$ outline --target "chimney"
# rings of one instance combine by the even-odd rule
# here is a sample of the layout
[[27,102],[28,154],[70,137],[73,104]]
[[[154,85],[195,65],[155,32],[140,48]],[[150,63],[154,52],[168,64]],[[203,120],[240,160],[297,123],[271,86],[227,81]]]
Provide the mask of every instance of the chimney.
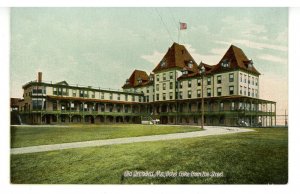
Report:
[[38,72],[38,81],[39,83],[42,82],[42,72]]

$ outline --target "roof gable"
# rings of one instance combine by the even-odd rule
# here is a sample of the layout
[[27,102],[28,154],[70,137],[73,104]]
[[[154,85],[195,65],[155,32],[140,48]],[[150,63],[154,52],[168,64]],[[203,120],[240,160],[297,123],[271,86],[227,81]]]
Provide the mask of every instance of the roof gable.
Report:
[[55,84],[60,85],[64,85],[69,86],[69,85],[66,81],[62,81]]
[[130,77],[129,78],[124,85],[123,88],[134,87],[145,84],[149,82],[149,77],[145,71],[138,70],[134,70]]
[[178,67],[181,69],[185,67],[195,72],[197,71],[197,64],[186,48],[184,46],[177,43],[173,43],[173,45],[169,48],[167,52],[159,63],[154,69],[153,71],[154,73],[167,69]]
[[233,45],[231,45],[222,58],[219,62],[219,63],[214,66],[210,72],[211,73],[216,73],[220,71],[223,71],[227,69],[242,69],[255,74],[260,75],[260,74],[255,68],[251,59],[249,59],[241,49]]

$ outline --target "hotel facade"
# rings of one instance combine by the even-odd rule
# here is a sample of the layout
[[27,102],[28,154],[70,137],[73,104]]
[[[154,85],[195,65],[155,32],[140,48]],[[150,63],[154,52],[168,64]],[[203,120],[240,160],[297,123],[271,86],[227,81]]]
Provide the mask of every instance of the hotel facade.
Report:
[[[17,110],[23,123],[32,124],[91,123],[101,124],[116,123],[140,123],[145,120],[159,119],[161,124],[196,125],[200,125],[202,109],[204,113],[204,125],[243,126],[276,126],[276,102],[259,98],[259,73],[254,66],[253,61],[247,57],[241,49],[232,44],[217,64],[211,65],[201,62],[197,64],[186,48],[182,45],[174,43],[150,74],[140,70],[134,70],[120,90],[105,89],[88,86],[70,85],[65,81],[55,83],[42,81],[42,73],[39,72],[37,80],[26,83],[23,87],[24,92],[23,99],[14,100],[11,106]],[[199,73],[202,67],[204,74]],[[202,97],[205,103],[202,107]]]

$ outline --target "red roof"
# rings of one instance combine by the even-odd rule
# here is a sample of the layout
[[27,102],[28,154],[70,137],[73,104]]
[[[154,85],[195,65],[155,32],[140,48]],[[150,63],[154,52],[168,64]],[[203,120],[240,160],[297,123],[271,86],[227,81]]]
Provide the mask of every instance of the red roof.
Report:
[[[165,55],[158,65],[157,65],[153,71],[155,73],[156,73],[163,70],[176,67],[183,68],[185,68],[184,67],[193,72],[196,72],[197,70],[197,64],[193,58],[184,46],[177,43],[172,43],[174,44],[170,47]],[[191,67],[188,66],[189,63],[191,63]]]
[[[213,74],[222,72],[235,69],[242,69],[248,72],[252,73],[256,75],[260,75],[260,73],[254,68],[252,60],[248,59],[247,57],[241,49],[233,45],[231,45],[227,51],[218,64],[214,65],[209,65],[202,62],[201,62],[199,66],[200,66],[204,65],[205,69],[205,74]],[[198,69],[196,72],[190,72],[179,77],[178,80],[182,79],[195,77],[200,76],[199,71]],[[221,65],[225,62],[228,63],[228,67],[224,67]]]
[[140,86],[149,84],[150,80],[149,77],[145,71],[138,70],[134,70],[130,77],[123,86],[122,88],[127,88]]
[[218,73],[219,71],[223,71],[224,68],[223,68],[221,64],[224,62],[228,62],[229,66],[229,69],[242,69],[254,74],[259,75],[261,74],[255,69],[255,68],[252,63],[252,60],[248,59],[247,57],[241,49],[233,45],[231,45],[227,51],[218,64],[214,66],[210,73]]

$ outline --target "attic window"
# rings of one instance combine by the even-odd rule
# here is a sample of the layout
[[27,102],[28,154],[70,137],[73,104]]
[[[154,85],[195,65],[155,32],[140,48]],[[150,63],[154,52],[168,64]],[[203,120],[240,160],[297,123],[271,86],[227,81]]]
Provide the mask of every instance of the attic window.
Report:
[[194,67],[193,66],[193,62],[191,61],[189,61],[188,66],[190,68]]
[[251,58],[248,64],[248,67],[249,69],[253,67],[253,62]]
[[129,79],[127,79],[126,82],[127,86],[129,83]]
[[188,73],[187,69],[185,68],[183,68],[182,73],[183,75],[187,75]]
[[229,63],[227,59],[225,59],[221,62],[221,66],[224,68],[228,68],[229,67]]
[[160,64],[161,67],[165,67],[166,66],[166,62],[165,61],[161,61]]
[[142,79],[140,78],[138,78],[138,83],[141,84],[142,83]]

